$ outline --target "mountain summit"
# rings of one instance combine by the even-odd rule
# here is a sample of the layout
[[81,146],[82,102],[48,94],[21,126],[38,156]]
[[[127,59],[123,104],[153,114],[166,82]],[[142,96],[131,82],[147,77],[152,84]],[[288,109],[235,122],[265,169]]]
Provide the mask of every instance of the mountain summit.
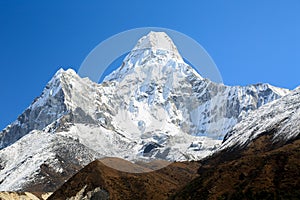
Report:
[[[105,81],[114,80],[120,80],[128,74],[133,73],[140,74],[147,73],[148,77],[150,74],[152,77],[157,76],[155,81],[159,81],[170,72],[176,72],[188,70],[199,76],[191,67],[187,67],[173,42],[166,33],[162,32],[150,32],[149,34],[141,38],[133,49],[125,58],[123,62],[122,66],[115,71],[104,79]],[[149,77],[142,79],[149,80]]]
[[54,190],[80,168],[97,158],[102,158],[108,156],[121,158],[135,162],[150,162],[158,159],[170,161],[176,161],[200,159],[214,152],[221,143],[223,138],[237,123],[254,110],[289,93],[286,89],[277,88],[268,84],[259,84],[242,87],[238,86],[233,87],[215,83],[203,78],[190,66],[183,61],[171,39],[164,33],[151,32],[146,36],[140,39],[135,47],[126,57],[121,66],[107,77],[103,83],[99,84],[93,82],[86,78],[81,78],[72,70],[59,70],[46,86],[42,94],[20,115],[16,121],[0,132],[0,190],[24,190],[29,188],[44,191]]
[[155,50],[164,50],[174,54],[176,58],[181,59],[182,59],[177,49],[177,48],[171,39],[166,33],[162,32],[155,32],[151,31],[149,34],[141,38],[133,49],[133,51],[150,49]]
[[166,50],[170,52],[173,52],[178,54],[178,52],[177,48],[169,36],[164,32],[155,32],[151,31],[148,35],[145,36],[140,39],[139,40],[133,50],[144,49],[152,48],[155,49],[161,49]]

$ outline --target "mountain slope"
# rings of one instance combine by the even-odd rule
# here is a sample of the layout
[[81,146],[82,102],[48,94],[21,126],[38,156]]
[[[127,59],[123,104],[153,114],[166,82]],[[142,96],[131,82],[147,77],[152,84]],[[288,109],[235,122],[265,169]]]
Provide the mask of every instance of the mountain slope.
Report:
[[[176,191],[197,176],[198,163],[194,162],[173,163],[165,168],[152,172],[148,173],[134,174],[122,172],[116,170],[108,167],[98,160],[93,162],[79,172],[69,180],[58,190],[52,194],[49,198],[55,200],[65,199],[73,197],[88,197],[88,199],[92,199],[99,195],[105,196],[101,199],[123,199],[121,200],[130,199],[166,199],[171,194]],[[119,163],[127,162],[126,161],[119,159]]]
[[[276,130],[273,136],[272,141],[276,142],[279,141],[285,142],[298,136],[300,132],[299,126],[300,106],[300,88],[297,88],[288,95],[284,97],[279,100],[275,101],[261,107],[261,109],[255,111],[249,114],[249,116],[243,120],[238,124],[225,136],[224,141],[222,145],[222,149],[229,148],[233,146],[244,146],[256,138],[262,133],[271,131]],[[262,124],[261,122],[265,122]]]
[[0,132],[0,190],[22,190],[32,188],[43,191],[52,191],[79,169],[94,159],[107,156],[122,158],[133,162],[144,161],[150,162],[157,159],[176,161],[199,159],[209,155],[217,149],[223,138],[232,128],[236,124],[254,110],[289,93],[286,89],[277,88],[267,84],[259,84],[242,87],[238,86],[231,87],[215,83],[203,78],[191,67],[186,64],[181,57],[171,39],[164,33],[152,32],[140,39],[135,48],[127,55],[121,67],[107,77],[105,82],[99,84],[91,82],[88,78],[81,78],[72,70],[59,70],[47,85],[43,92],[16,121]]
[[[194,162],[174,163],[162,169],[150,173],[136,174],[124,173],[108,167],[100,161],[96,161],[92,163],[79,172],[54,193],[49,199],[83,198],[86,197],[90,199],[101,195],[103,199],[212,199],[298,199],[299,195],[300,179],[300,146],[299,121],[294,119],[299,115],[300,95],[300,89],[297,89],[285,97],[280,99],[269,105],[263,106],[248,116],[239,124],[235,126],[231,135],[226,138],[220,151],[202,161]],[[252,130],[260,130],[256,137],[250,138],[241,146],[239,142],[243,134],[246,138],[249,131],[253,131],[248,127],[255,128]],[[253,127],[247,122],[254,119],[260,119],[259,123]],[[290,120],[282,120],[283,113],[288,113]],[[240,133],[237,131],[240,127],[249,126]],[[236,141],[235,145],[228,146],[227,141]],[[282,132],[282,127],[289,127],[289,132]],[[277,118],[269,114],[275,111],[278,113]],[[118,160],[119,165],[126,161]],[[267,123],[270,129],[265,129]],[[261,116],[264,116],[264,120],[261,120]],[[270,119],[274,123],[268,123]],[[196,175],[194,169],[198,169]],[[283,137],[283,134],[288,137]],[[252,117],[256,114],[255,118]]]
[[[238,123],[234,128],[233,134],[227,137],[220,149],[217,153],[200,161],[192,162],[174,163],[164,168],[154,172],[148,173],[136,174],[124,173],[108,167],[99,161],[93,162],[74,176],[52,195],[49,199],[64,199],[74,197],[86,197],[90,200],[97,195],[105,194],[105,199],[111,198],[114,199],[298,199],[300,194],[300,146],[299,121],[294,119],[299,115],[300,95],[300,89],[297,89],[285,97],[280,99],[269,105],[263,106],[256,111],[252,113],[241,122],[242,126]],[[241,145],[240,140],[243,134],[247,137],[249,131],[253,130],[257,130],[256,137],[251,138]],[[246,122],[259,119],[259,123],[254,126]],[[290,120],[282,120],[282,116],[286,112],[289,116]],[[238,132],[239,127],[249,126],[242,132]],[[235,141],[234,145],[229,146],[225,141],[230,141],[230,145]],[[288,131],[284,133],[285,127],[289,127]],[[265,129],[267,123],[270,129]],[[194,168],[198,169],[196,175]],[[277,115],[272,115],[276,111]],[[125,162],[120,159],[120,163]],[[268,122],[272,119],[272,123]]]
[[33,132],[25,136],[16,143],[0,151],[0,162],[1,172],[0,176],[1,184],[1,191],[33,191],[31,192],[40,191],[53,191],[58,187],[76,172],[86,165],[102,155],[89,149],[77,141],[73,140],[73,139],[60,134],[51,134],[38,131],[33,131]]
[[49,199],[65,199],[74,197],[92,199],[101,195],[102,199],[192,199],[297,199],[299,196],[299,191],[300,181],[299,176],[300,164],[300,157],[299,153],[300,143],[299,139],[292,141],[288,144],[266,151],[263,144],[270,143],[270,138],[265,135],[256,140],[244,151],[223,152],[216,155],[203,161],[192,162],[174,163],[162,169],[151,173],[133,174],[118,171],[108,167],[99,161],[96,161],[90,164],[70,179],[61,187],[51,195]]
[[299,130],[300,124],[298,119],[300,102],[300,89],[298,88],[290,94],[280,99],[262,107],[256,111],[252,112],[249,116],[236,125],[231,133],[226,138],[220,149],[221,151],[206,159],[200,162],[201,166],[198,171],[201,176],[190,183],[181,191],[172,198],[177,199],[275,199],[298,199],[300,194],[299,187],[300,189],[300,137]]
[[265,151],[271,146],[265,146],[265,142],[271,145],[270,138],[265,135],[259,137],[252,142],[246,150],[241,151],[225,152],[201,162],[202,165],[199,170],[200,177],[195,179],[171,199],[298,199],[300,194],[299,190],[300,184],[300,176],[299,172],[300,168],[300,155],[299,150],[300,146],[300,142],[299,138],[285,145]]

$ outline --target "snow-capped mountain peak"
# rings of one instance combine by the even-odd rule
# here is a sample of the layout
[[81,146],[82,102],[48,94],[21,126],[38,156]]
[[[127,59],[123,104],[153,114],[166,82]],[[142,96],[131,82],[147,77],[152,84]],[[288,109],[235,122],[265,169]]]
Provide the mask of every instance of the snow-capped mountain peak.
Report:
[[141,75],[145,74],[148,77],[141,77],[141,79],[149,81],[151,79],[154,81],[158,81],[165,78],[167,75],[170,76],[170,73],[179,73],[184,76],[184,74],[188,73],[192,73],[200,78],[200,75],[192,68],[185,63],[184,62],[175,45],[166,33],[162,32],[150,32],[149,34],[141,38],[133,49],[126,57],[123,62],[122,66],[113,72],[105,78],[105,81],[115,80],[120,82],[123,78],[129,74],[134,74]]
[[181,57],[177,49],[177,48],[169,36],[164,32],[155,32],[151,31],[149,34],[143,37],[138,41],[136,45],[133,49],[132,51],[143,50],[147,49],[158,50],[164,50],[170,52],[174,54],[176,58],[181,58]]
[[[11,169],[16,168],[20,170],[26,168],[23,163],[32,164],[32,155],[36,155],[36,168],[25,176],[32,178],[32,174],[39,174],[38,164],[51,160],[52,165],[58,165],[58,161],[50,159],[57,156],[62,163],[72,162],[73,155],[76,150],[75,146],[81,145],[80,158],[76,165],[86,163],[95,157],[104,156],[120,157],[131,161],[161,159],[172,161],[199,159],[211,154],[220,144],[223,138],[240,120],[259,107],[283,96],[290,91],[265,84],[252,85],[244,87],[237,86],[233,87],[215,83],[203,78],[191,67],[183,61],[171,39],[164,33],[151,32],[146,36],[140,39],[136,46],[125,58],[122,65],[107,77],[104,82],[100,84],[92,82],[87,78],[81,78],[72,70],[59,70],[49,82],[40,96],[20,115],[16,121],[0,132],[0,168],[5,169],[0,172],[0,190],[13,189],[20,186],[13,182],[8,189],[3,183],[15,181]],[[50,157],[45,156],[40,146],[47,146],[40,143],[48,143]],[[34,146],[24,154],[23,147],[27,145],[29,140]],[[51,141],[41,140],[40,137],[53,138]],[[88,159],[84,158],[84,152],[89,152]],[[14,149],[21,149],[12,154],[8,153]],[[72,152],[68,151],[72,145]],[[25,159],[20,161],[18,157]]]

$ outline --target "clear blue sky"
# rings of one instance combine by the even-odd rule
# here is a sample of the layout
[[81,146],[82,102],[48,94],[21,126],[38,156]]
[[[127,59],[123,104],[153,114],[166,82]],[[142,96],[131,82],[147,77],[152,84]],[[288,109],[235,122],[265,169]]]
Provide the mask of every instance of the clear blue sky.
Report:
[[260,82],[267,82],[277,86],[293,89],[300,84],[300,0],[245,0],[216,0],[164,1],[160,0],[142,1],[122,1],[99,1],[94,0],[84,1],[60,1],[56,0],[48,1],[29,1],[0,0],[0,87],[1,91],[0,114],[0,130],[15,120],[32,101],[35,97],[39,96],[48,81],[60,67],[78,69],[83,60],[87,55],[97,44],[110,36],[132,28],[149,26],[170,28],[184,33],[198,41],[209,53],[217,65],[221,73],[225,84],[230,85],[245,85]]

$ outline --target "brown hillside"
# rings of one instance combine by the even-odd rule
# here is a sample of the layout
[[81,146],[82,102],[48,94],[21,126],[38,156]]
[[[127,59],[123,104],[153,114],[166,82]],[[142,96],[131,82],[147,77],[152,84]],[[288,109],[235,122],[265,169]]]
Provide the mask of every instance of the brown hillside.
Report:
[[[68,181],[48,199],[53,200],[65,199],[74,196],[84,190],[84,195],[98,187],[109,193],[109,199],[120,199],[124,200],[129,199],[131,200],[136,199],[167,199],[172,194],[180,189],[197,176],[197,170],[199,167],[199,163],[193,162],[174,163],[162,169],[156,171],[145,173],[130,173],[122,172],[104,165],[101,161],[97,160],[87,166]],[[120,166],[128,163],[129,167],[134,167],[141,171],[141,166],[129,163],[118,158]]]
[[220,153],[202,162],[202,166],[198,169],[201,176],[197,178],[189,184],[180,192],[171,199],[235,199],[239,200],[244,199],[300,199],[300,140],[298,139],[284,145],[271,143],[270,134],[266,134],[256,140],[247,148],[243,150],[238,150]]

